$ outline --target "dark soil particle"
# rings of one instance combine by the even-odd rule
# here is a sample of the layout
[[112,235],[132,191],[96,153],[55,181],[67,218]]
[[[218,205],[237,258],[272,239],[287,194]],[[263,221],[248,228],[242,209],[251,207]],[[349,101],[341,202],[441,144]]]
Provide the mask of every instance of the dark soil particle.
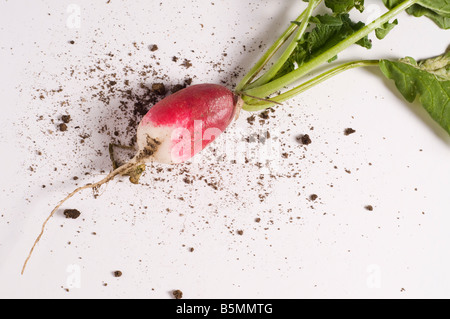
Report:
[[253,115],[247,118],[247,120],[248,124],[253,125],[255,121],[256,117],[255,119],[255,115]]
[[191,67],[192,65],[191,60],[185,59],[184,59],[183,63],[180,65],[183,66],[187,69]]
[[68,128],[66,124],[64,123],[60,123],[58,127],[61,132],[63,132],[67,131]]
[[153,52],[157,50],[158,50],[158,46],[155,44],[149,46],[149,50]]
[[354,129],[350,128],[346,128],[344,131],[344,135],[345,135],[347,136],[356,132]]
[[182,299],[183,295],[183,292],[180,290],[174,290],[172,293],[176,300],[177,299]]
[[269,111],[268,109],[264,111],[259,114],[259,117],[262,119],[269,119]]
[[62,122],[66,124],[68,124],[71,120],[71,116],[69,115],[63,115],[61,118]]
[[160,95],[165,95],[166,93],[166,89],[164,84],[162,83],[156,83],[152,84],[152,90],[155,94]]
[[118,270],[113,272],[114,277],[118,278],[122,276],[124,274],[120,271]]
[[237,233],[239,235],[243,235],[244,231],[242,230],[238,230]]
[[261,218],[255,218],[255,222],[259,223],[261,220]]
[[298,142],[304,145],[308,145],[312,142],[309,135],[308,134],[304,134],[299,136],[298,135],[297,140]]
[[74,209],[68,209],[63,212],[63,213],[66,218],[71,219],[77,219],[81,214],[78,210]]
[[309,198],[311,201],[315,201],[318,197],[319,196],[315,194],[311,194],[309,197]]
[[171,92],[174,93],[184,88],[185,88],[185,86],[180,84],[178,84],[174,85],[171,89]]
[[371,205],[367,205],[366,204],[365,209],[369,211],[373,211],[373,206]]

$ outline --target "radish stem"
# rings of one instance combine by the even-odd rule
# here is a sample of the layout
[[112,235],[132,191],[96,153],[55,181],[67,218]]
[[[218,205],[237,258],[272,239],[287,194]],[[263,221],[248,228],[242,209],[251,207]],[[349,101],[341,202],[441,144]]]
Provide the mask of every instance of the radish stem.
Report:
[[271,104],[283,105],[281,103],[277,102],[276,101],[272,99],[268,99],[260,98],[255,96],[249,95],[245,93],[241,92],[236,92],[236,94],[237,94],[250,97],[250,98],[265,102],[267,102]]
[[[378,66],[379,64],[379,60],[363,60],[359,61],[354,61],[343,64],[319,75],[312,79],[286,92],[272,98],[264,101],[267,103],[251,103],[246,101],[246,103],[243,108],[244,110],[249,111],[259,111],[285,101],[329,79],[334,76],[347,70],[359,67]],[[245,96],[253,97],[244,93],[243,93],[244,97]]]
[[244,89],[243,91],[248,94],[264,98],[270,95],[295,81],[330,60],[344,50],[384,24],[397,15],[419,1],[420,0],[408,0],[403,2],[389,11],[366,26],[357,31],[330,49],[307,62],[297,69],[277,79],[263,85],[249,89]]
[[[299,26],[294,22],[302,22],[306,14],[306,10],[293,21],[285,31],[274,43],[266,52],[256,63],[253,67],[240,82],[236,87],[236,91],[240,91],[246,88],[247,84],[251,82],[258,74],[281,47],[291,36]],[[321,0],[316,5],[316,6],[323,0]]]
[[247,89],[250,89],[254,87],[260,86],[270,81],[277,73],[288,59],[297,46],[297,42],[301,39],[304,34],[307,27],[308,27],[310,18],[312,15],[313,11],[322,0],[310,0],[307,8],[304,12],[304,17],[296,33],[292,39],[290,43],[286,49],[277,61],[273,64],[269,70],[264,73],[261,77],[254,82],[248,85]]

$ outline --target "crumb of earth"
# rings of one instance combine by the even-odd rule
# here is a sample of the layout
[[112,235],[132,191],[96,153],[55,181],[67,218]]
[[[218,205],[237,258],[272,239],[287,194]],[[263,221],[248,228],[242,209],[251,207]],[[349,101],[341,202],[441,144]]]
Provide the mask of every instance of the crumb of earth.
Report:
[[74,209],[66,209],[63,213],[66,218],[71,219],[77,219],[81,214],[78,210]]
[[176,300],[177,299],[182,299],[183,295],[183,292],[180,290],[174,290],[173,293],[172,293]]
[[312,144],[310,143],[312,142],[309,135],[308,134],[304,134],[297,137],[297,141],[301,144],[306,145]]
[[67,131],[68,128],[66,124],[64,123],[62,123],[58,126],[60,131],[63,132]]
[[356,132],[354,129],[350,128],[346,128],[344,131],[344,135],[345,135],[347,136]]
[[152,88],[153,92],[157,94],[158,95],[165,95],[166,93],[166,89],[164,84],[162,83],[154,83],[153,85],[152,83]]

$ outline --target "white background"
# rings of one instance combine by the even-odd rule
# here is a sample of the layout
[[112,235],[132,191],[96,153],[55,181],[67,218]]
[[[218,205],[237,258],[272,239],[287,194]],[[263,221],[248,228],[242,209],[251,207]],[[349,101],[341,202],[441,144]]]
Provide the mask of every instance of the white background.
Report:
[[[305,5],[302,1],[110,1],[0,1],[0,94],[1,98],[0,137],[2,177],[0,181],[0,298],[171,298],[172,289],[182,289],[185,298],[414,298],[449,297],[450,190],[450,137],[415,103],[409,105],[377,69],[353,70],[332,79],[279,107],[264,124],[249,125],[244,113],[214,145],[219,154],[226,143],[245,148],[249,143],[232,132],[248,136],[269,129],[275,149],[268,157],[274,166],[271,174],[258,168],[257,161],[232,163],[233,154],[220,161],[205,150],[194,162],[175,167],[171,172],[159,165],[150,166],[138,187],[120,178],[103,187],[97,200],[89,190],[77,195],[62,207],[79,209],[83,215],[75,220],[65,219],[60,210],[52,219],[23,276],[19,275],[22,264],[45,218],[58,201],[78,185],[96,181],[110,169],[107,146],[115,129],[124,132],[131,114],[117,112],[119,101],[102,102],[91,94],[102,85],[104,74],[116,73],[118,83],[128,79],[131,87],[162,81],[169,87],[191,76],[194,84],[206,82],[235,84]],[[444,52],[450,40],[448,33],[438,29],[431,21],[400,15],[400,23],[384,41],[374,39],[372,51],[352,46],[338,61],[366,58],[430,57]],[[367,2],[368,12],[357,17],[364,21],[385,10],[372,2]],[[69,113],[73,118],[66,133],[58,132],[59,116]],[[145,63],[152,65],[159,75],[143,77],[137,73]],[[296,136],[308,132],[313,142],[306,148],[297,143]],[[89,77],[83,75],[100,60],[103,67]],[[194,65],[188,69],[180,65],[185,57]],[[349,126],[357,131],[346,137],[343,132]],[[203,179],[216,182],[217,190],[207,185]],[[125,74],[124,66],[131,66],[137,72]],[[124,272],[121,278],[112,277],[115,269]],[[160,48],[153,53],[147,48],[154,43]],[[129,137],[118,136],[115,141],[129,142]],[[187,176],[195,179],[191,185],[182,180]],[[315,202],[309,200],[310,193],[319,195]],[[81,134],[91,135],[80,145]],[[373,205],[373,211],[365,210],[365,205]]]

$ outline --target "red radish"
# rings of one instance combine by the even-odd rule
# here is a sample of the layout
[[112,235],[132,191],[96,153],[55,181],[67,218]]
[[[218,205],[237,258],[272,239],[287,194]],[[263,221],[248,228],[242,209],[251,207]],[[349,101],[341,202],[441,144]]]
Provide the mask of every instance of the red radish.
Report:
[[162,163],[180,163],[189,159],[204,148],[226,129],[235,116],[238,109],[235,105],[241,100],[234,93],[222,86],[214,84],[202,84],[192,86],[174,93],[153,106],[140,122],[137,132],[137,143],[139,150],[133,161],[140,163],[155,161]]
[[224,131],[227,127],[238,114],[243,103],[242,99],[226,88],[215,84],[200,84],[183,89],[165,98],[153,106],[144,117],[140,123],[137,132],[137,141],[138,151],[135,157],[127,163],[113,171],[99,182],[79,187],[62,200],[53,210],[43,224],[41,232],[37,238],[23,266],[22,275],[34,249],[44,232],[46,224],[63,203],[80,191],[86,189],[95,189],[112,180],[118,175],[139,176],[142,171],[142,166],[149,162],[172,163],[181,163],[189,159],[204,148],[216,138],[220,133]]

